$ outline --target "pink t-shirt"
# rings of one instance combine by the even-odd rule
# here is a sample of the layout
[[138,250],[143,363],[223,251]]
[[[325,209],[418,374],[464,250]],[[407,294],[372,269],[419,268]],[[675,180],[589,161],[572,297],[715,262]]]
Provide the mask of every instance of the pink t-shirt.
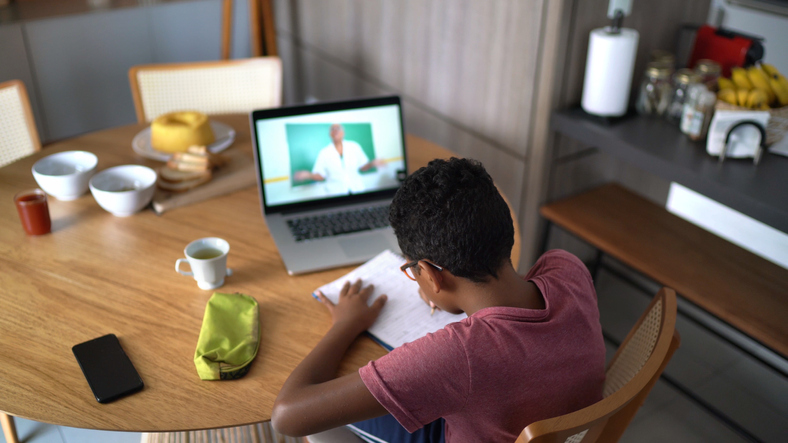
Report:
[[484,308],[465,319],[396,349],[358,370],[362,379],[373,396],[411,433],[442,416],[446,420],[445,434],[446,442],[513,442],[528,424],[543,419],[565,414],[589,405],[601,399],[604,380],[605,353],[595,292],[590,274],[579,259],[566,251],[552,250],[542,256],[525,276],[539,288],[546,302],[546,310],[505,307]]

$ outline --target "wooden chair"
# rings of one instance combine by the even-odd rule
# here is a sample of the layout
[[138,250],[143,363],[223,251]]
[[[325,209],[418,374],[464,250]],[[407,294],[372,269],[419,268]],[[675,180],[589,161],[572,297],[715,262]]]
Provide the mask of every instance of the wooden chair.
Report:
[[274,16],[272,4],[272,0],[249,0],[251,25],[252,53],[253,56],[277,56],[278,52],[276,38],[276,31],[274,23]]
[[34,118],[31,109],[27,92],[23,82],[18,79],[0,83],[0,167],[13,162],[20,158],[40,151],[41,146]]
[[354,433],[346,426],[340,426],[342,427],[335,428],[316,434],[304,437],[304,443],[364,443],[365,440],[363,440]]
[[13,416],[8,415],[4,413],[0,412],[0,423],[2,426],[3,432],[5,437],[6,443],[19,443],[18,437],[16,431],[15,424]]
[[148,122],[160,115],[173,111],[194,110],[208,114],[247,113],[253,110],[280,106],[282,99],[282,65],[279,57],[260,57],[239,60],[157,64],[134,66],[128,71],[138,122]]
[[[28,95],[24,83],[18,79],[0,83],[0,167],[13,162],[21,158],[39,151],[41,147],[40,141],[31,109]],[[18,438],[13,417],[0,411],[0,425],[7,443],[18,443]]]
[[[276,40],[276,34],[271,0],[249,0],[249,12],[252,56],[256,57],[265,56],[278,56]],[[222,29],[221,60],[230,60],[233,24],[233,0],[223,0],[222,5]]]
[[531,442],[535,443],[558,442],[574,443],[617,442],[663,371],[680,342],[680,337],[675,328],[677,305],[675,291],[668,288],[662,288],[623,342],[607,367],[605,384],[603,393],[604,399],[590,406],[569,414],[528,424],[515,443]]
[[223,0],[222,5],[222,33],[221,56],[221,60],[229,60],[230,58],[233,23],[233,0]]
[[155,433],[142,433],[141,443],[215,443],[219,442],[234,443],[303,443],[303,438],[289,437],[279,434],[272,429],[270,422],[263,422],[249,425],[229,428],[214,429],[195,431]]

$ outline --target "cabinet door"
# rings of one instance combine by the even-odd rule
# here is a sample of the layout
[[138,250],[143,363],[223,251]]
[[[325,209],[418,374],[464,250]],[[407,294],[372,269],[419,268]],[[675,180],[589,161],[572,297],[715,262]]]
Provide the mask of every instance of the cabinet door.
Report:
[[49,140],[55,140],[105,128],[133,123],[136,119],[127,72],[131,66],[153,62],[151,35],[146,8],[127,8],[30,22],[25,25],[29,47],[29,53],[36,76]]

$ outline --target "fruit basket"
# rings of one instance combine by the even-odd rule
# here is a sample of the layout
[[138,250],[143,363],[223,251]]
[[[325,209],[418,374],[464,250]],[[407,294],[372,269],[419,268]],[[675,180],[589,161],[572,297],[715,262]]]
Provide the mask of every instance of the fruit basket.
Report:
[[766,131],[766,145],[768,146],[780,141],[788,132],[788,80],[775,68],[771,65],[763,63],[759,66],[752,66],[748,68],[733,68],[731,72],[731,78],[720,78],[718,82],[719,90],[715,110],[720,110],[761,112],[768,111],[770,115]]

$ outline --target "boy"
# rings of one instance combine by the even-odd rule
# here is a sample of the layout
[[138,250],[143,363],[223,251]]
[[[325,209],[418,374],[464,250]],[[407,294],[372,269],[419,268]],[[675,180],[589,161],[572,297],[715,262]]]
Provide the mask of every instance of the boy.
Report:
[[389,218],[407,262],[402,268],[419,284],[421,297],[431,306],[453,313],[466,313],[469,317],[399,348],[348,376],[334,378],[340,361],[351,342],[374,322],[387,299],[383,295],[368,306],[370,287],[364,288],[362,282],[346,283],[336,306],[319,294],[334,319],[332,328],[285,382],[273,407],[273,427],[286,434],[305,435],[363,420],[353,426],[388,441],[403,441],[403,437],[425,426],[426,431],[410,436],[429,441],[463,442],[514,441],[525,426],[533,422],[577,410],[602,399],[605,352],[592,280],[583,263],[566,251],[550,251],[541,257],[524,278],[517,274],[509,260],[514,234],[510,210],[481,164],[471,159],[434,160],[407,178],[393,200]]

